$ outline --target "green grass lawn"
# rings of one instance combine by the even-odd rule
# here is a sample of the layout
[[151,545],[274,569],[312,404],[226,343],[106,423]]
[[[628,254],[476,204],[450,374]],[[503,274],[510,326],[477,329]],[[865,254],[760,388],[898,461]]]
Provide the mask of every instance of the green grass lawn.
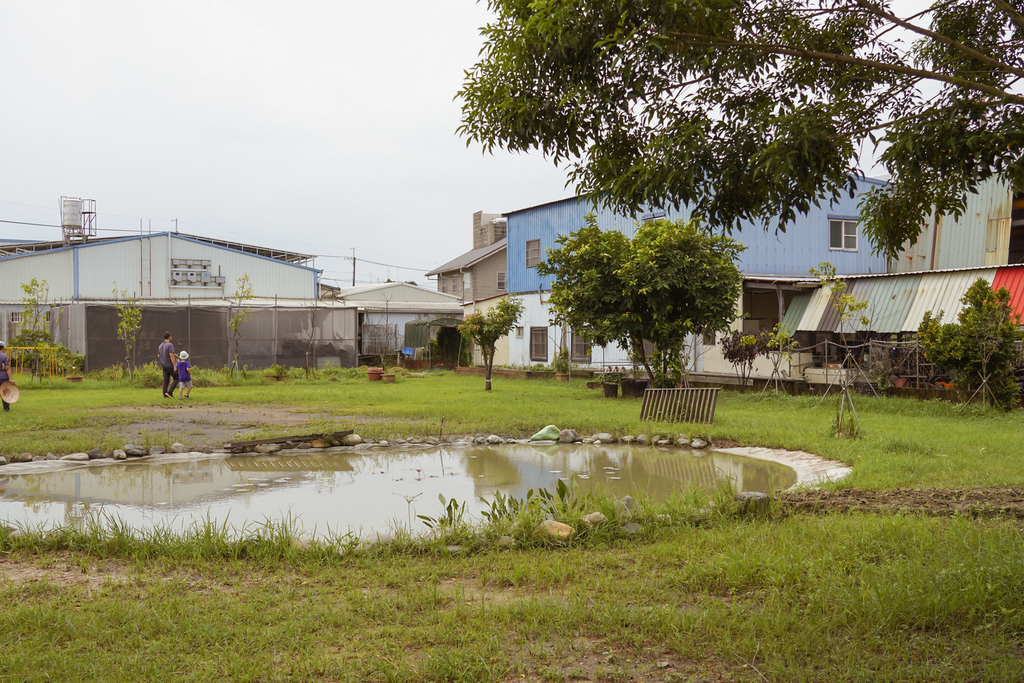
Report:
[[[684,498],[644,512],[641,535],[629,538],[614,526],[558,548],[530,541],[527,527],[504,526],[520,543],[512,551],[473,541],[473,529],[449,527],[432,543],[400,541],[360,553],[334,547],[297,548],[284,528],[235,544],[211,529],[187,538],[89,530],[22,536],[0,530],[0,635],[0,680],[491,681],[1024,681],[1024,536],[1013,519],[934,518],[916,514],[768,515],[760,519],[706,511],[700,498]],[[303,429],[357,428],[369,438],[438,434],[478,433],[525,436],[550,423],[584,432],[698,434],[739,443],[805,450],[849,463],[854,472],[844,484],[867,488],[1021,485],[1024,475],[1020,457],[1021,414],[917,400],[857,398],[864,438],[851,440],[832,437],[833,404],[809,397],[757,399],[757,395],[723,391],[713,427],[639,423],[639,400],[608,400],[574,382],[496,380],[487,394],[481,378],[445,374],[381,385],[359,378],[196,388],[193,404],[227,411],[257,406],[311,414]],[[89,380],[77,386],[25,389],[11,413],[0,417],[2,451],[118,444],[118,430],[144,412],[172,418],[181,402],[160,399],[159,390]],[[270,435],[296,429],[247,424],[246,433]]]

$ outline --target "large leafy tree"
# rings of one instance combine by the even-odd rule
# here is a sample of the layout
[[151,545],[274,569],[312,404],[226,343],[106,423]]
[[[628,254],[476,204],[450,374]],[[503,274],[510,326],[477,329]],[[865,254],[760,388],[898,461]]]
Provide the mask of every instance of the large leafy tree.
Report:
[[1011,409],[1018,389],[1013,367],[1020,360],[1015,344],[1023,338],[1019,325],[1021,320],[1011,305],[1011,292],[1004,287],[995,292],[986,280],[979,278],[968,290],[962,299],[964,305],[956,322],[942,324],[942,311],[935,315],[930,311],[926,312],[918,331],[927,359],[941,368],[951,371],[956,382],[960,387],[982,393],[987,401],[1004,409]]
[[485,366],[485,390],[491,391],[491,377],[496,344],[499,339],[507,335],[519,320],[524,308],[522,301],[515,297],[506,297],[483,313],[473,313],[466,315],[458,329],[467,340],[474,342],[480,346]]
[[863,227],[879,251],[893,256],[907,240],[916,241],[923,219],[931,211],[961,213],[967,192],[994,175],[1024,187],[1024,0],[939,0],[929,7],[908,2],[877,0],[487,0],[495,19],[483,29],[485,42],[479,62],[468,71],[459,94],[463,102],[461,134],[489,149],[538,150],[568,167],[579,193],[595,195],[615,208],[635,213],[648,207],[688,204],[712,226],[732,230],[744,219],[782,230],[801,211],[855,190],[862,152],[876,143],[881,166],[893,181],[889,188],[871,187],[862,204]]
[[[555,240],[559,246],[548,251],[545,261],[538,265],[539,274],[553,276],[549,303],[556,318],[575,330],[587,329],[587,336],[596,344],[618,343],[643,365],[658,386],[674,386],[682,376],[680,358],[685,335],[705,330],[723,330],[735,317],[735,304],[743,280],[735,260],[745,247],[733,239],[709,233],[697,220],[683,221],[654,220],[639,225],[631,241],[617,231],[601,231],[593,214],[587,214],[585,227]],[[644,341],[654,344],[654,352],[648,354]]]

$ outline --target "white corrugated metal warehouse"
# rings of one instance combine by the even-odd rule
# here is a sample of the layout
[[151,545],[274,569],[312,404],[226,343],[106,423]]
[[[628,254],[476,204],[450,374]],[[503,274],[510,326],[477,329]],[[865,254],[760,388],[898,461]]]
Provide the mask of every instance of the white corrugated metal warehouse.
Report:
[[47,282],[48,299],[54,307],[53,325],[57,340],[85,357],[86,371],[123,361],[123,346],[116,336],[117,315],[113,305],[115,290],[138,299],[145,311],[136,349],[136,362],[145,363],[155,358],[156,348],[166,330],[172,332],[179,348],[188,348],[197,365],[220,367],[230,363],[232,351],[228,321],[237,309],[232,300],[241,277],[248,275],[253,297],[245,305],[254,316],[241,327],[240,362],[257,368],[277,363],[304,366],[308,352],[323,362],[352,367],[356,362],[357,312],[354,306],[319,299],[321,271],[313,267],[314,256],[177,233],[156,233],[127,237],[64,242],[7,242],[0,245],[0,338],[10,340],[17,334],[24,297],[22,285],[34,279]]

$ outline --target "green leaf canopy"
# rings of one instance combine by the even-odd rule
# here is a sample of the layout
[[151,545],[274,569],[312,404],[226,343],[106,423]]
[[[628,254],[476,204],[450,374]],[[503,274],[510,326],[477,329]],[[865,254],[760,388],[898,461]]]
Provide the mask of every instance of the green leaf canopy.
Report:
[[799,213],[853,191],[862,172],[860,154],[877,144],[882,173],[892,177],[891,187],[869,189],[861,209],[865,232],[878,250],[894,256],[907,240],[916,241],[923,219],[931,211],[962,213],[967,193],[993,175],[1024,188],[1024,93],[1024,0],[941,0],[930,6],[872,0],[488,0],[495,19],[482,30],[485,40],[480,60],[467,71],[462,89],[462,135],[490,149],[539,150],[568,169],[579,194],[595,195],[614,208],[636,214],[649,206],[689,206],[713,227],[734,230],[745,220],[782,231]]

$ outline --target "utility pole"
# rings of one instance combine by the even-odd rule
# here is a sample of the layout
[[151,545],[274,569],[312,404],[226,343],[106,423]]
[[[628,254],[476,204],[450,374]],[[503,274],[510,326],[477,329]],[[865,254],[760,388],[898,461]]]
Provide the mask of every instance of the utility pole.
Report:
[[355,250],[356,249],[352,248],[352,286],[354,287],[356,284],[356,265]]

